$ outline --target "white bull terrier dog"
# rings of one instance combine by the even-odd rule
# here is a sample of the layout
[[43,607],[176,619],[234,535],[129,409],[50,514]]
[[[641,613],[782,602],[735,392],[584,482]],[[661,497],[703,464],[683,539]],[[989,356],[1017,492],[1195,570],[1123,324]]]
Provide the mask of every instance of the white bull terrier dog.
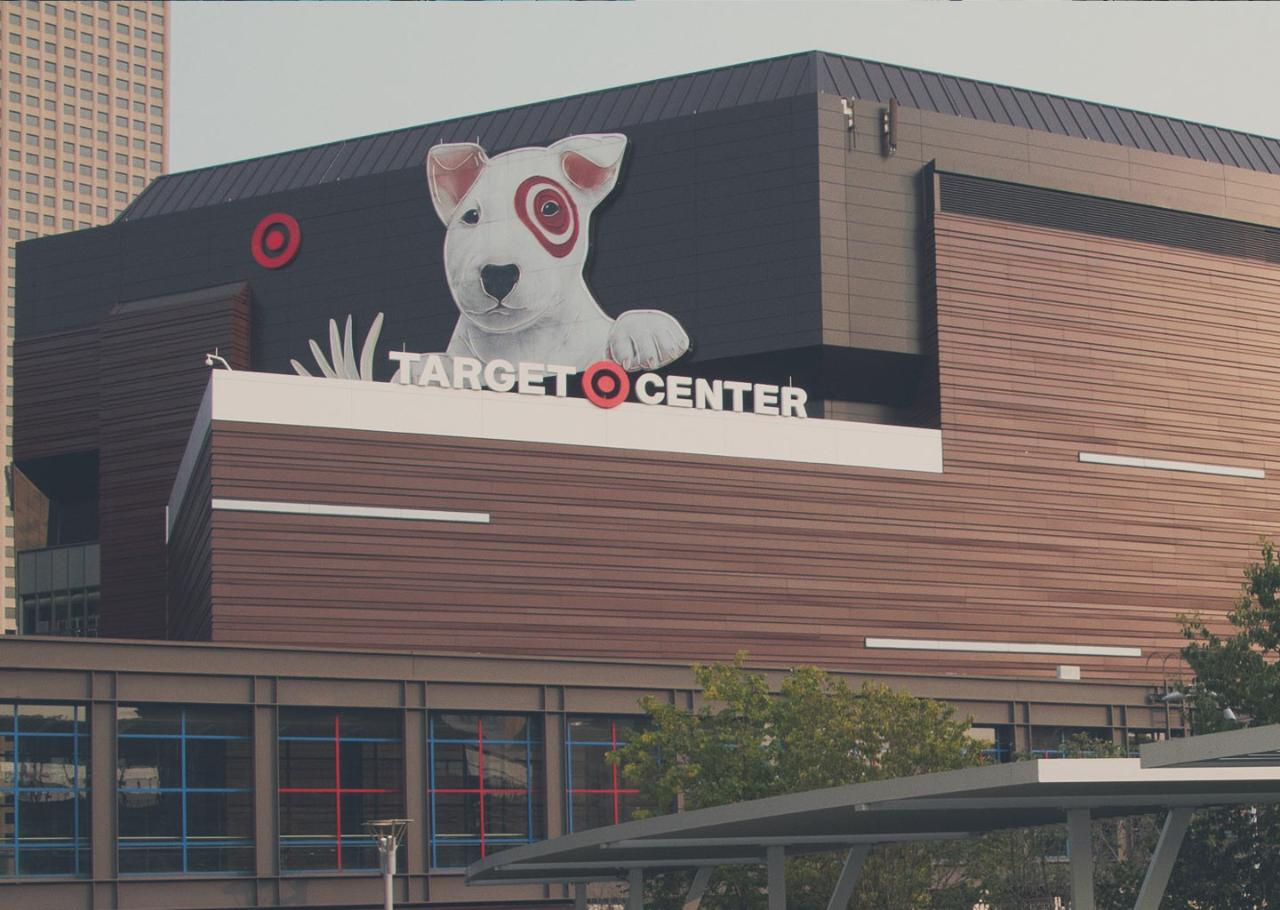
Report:
[[[446,227],[444,256],[447,280],[460,316],[445,354],[482,361],[535,362],[569,365],[580,370],[605,358],[630,371],[654,369],[674,362],[689,349],[689,337],[675,317],[657,310],[630,310],[611,320],[594,299],[583,274],[589,251],[591,214],[615,187],[627,142],[622,134],[584,134],[566,138],[546,147],[523,147],[490,158],[478,143],[443,144],[432,148],[425,157],[428,183],[435,210]],[[313,341],[310,346],[324,375],[371,379],[364,355],[356,366],[348,319],[346,339],[338,340],[336,324],[330,326],[332,367]],[[372,332],[363,347],[371,352],[377,341]],[[296,371],[308,372],[293,360]]]

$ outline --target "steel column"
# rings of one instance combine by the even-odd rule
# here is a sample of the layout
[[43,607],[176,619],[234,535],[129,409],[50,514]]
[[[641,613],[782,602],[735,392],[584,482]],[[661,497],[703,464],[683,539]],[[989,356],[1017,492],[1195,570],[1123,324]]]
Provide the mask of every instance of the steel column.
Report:
[[1091,816],[1087,808],[1067,811],[1068,840],[1070,853],[1070,868],[1072,888],[1072,910],[1096,910],[1094,891],[1094,868],[1091,838]]
[[848,852],[844,865],[827,906],[827,910],[846,910],[866,861],[871,851],[872,845],[866,844],[852,847]]
[[628,890],[626,902],[626,910],[643,910],[643,870],[639,868],[631,868],[627,874]]
[[1151,860],[1135,905],[1135,910],[1158,910],[1166,889],[1179,851],[1195,810],[1191,808],[1174,808],[1169,811],[1159,840]]
[[781,846],[771,846],[766,848],[768,910],[786,910],[785,859],[785,848]]
[[698,868],[684,902],[682,910],[699,910],[700,903],[707,889],[714,868],[710,866],[704,866]]

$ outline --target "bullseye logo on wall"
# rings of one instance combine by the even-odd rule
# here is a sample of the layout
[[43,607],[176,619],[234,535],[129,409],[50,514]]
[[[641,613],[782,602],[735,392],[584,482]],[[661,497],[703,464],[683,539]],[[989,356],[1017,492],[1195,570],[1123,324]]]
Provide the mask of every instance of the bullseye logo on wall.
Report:
[[255,261],[261,266],[268,269],[279,269],[293,261],[299,251],[301,240],[301,230],[297,220],[289,214],[278,212],[266,216],[257,223],[251,237],[250,250]]

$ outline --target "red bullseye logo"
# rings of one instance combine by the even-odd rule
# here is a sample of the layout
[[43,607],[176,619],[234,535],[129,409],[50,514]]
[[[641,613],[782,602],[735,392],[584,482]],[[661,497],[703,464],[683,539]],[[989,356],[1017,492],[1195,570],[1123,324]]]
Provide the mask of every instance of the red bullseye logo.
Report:
[[526,179],[517,187],[515,202],[516,214],[543,247],[554,257],[563,258],[571,252],[575,245],[579,229],[577,208],[571,196],[559,183],[547,177],[535,176]]
[[582,384],[584,393],[588,400],[600,408],[609,409],[615,407],[625,401],[630,391],[631,385],[630,377],[619,365],[611,361],[599,361],[588,367],[583,374]]
[[301,237],[300,226],[296,219],[286,213],[274,213],[263,218],[254,229],[251,241],[251,252],[256,262],[261,266],[268,269],[278,269],[290,263],[296,256],[300,245]]

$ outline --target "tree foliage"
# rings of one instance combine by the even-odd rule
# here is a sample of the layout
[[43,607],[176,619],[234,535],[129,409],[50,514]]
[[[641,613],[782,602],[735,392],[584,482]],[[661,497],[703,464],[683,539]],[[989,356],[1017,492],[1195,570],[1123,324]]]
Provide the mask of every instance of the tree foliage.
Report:
[[[793,668],[783,680],[779,694],[771,694],[765,676],[745,670],[742,654],[732,663],[692,668],[703,695],[703,706],[691,711],[649,698],[641,703],[651,723],[615,756],[625,776],[652,804],[689,810],[795,792],[964,767],[978,763],[979,753],[952,707],[867,682],[857,689],[815,667]],[[935,852],[918,845],[878,848],[865,869],[852,905],[867,910],[912,910],[929,906],[929,894],[954,867],[935,862]],[[787,859],[788,908],[824,908],[833,888],[843,856],[825,855]],[[763,871],[754,866],[720,868],[702,905],[710,910],[755,910],[765,904]],[[678,906],[686,878],[673,876],[654,881],[646,890],[646,906]]]
[[1280,563],[1273,543],[1266,539],[1261,546],[1261,561],[1250,564],[1244,571],[1245,579],[1241,592],[1227,618],[1234,631],[1230,635],[1218,636],[1201,616],[1183,618],[1183,632],[1190,642],[1182,654],[1195,676],[1193,731],[1198,733],[1230,728],[1236,725],[1223,719],[1223,712],[1227,708],[1259,725],[1280,723]]
[[[1273,542],[1264,539],[1260,547],[1260,560],[1245,567],[1242,589],[1226,618],[1233,631],[1219,636],[1203,616],[1183,617],[1183,634],[1189,641],[1182,653],[1194,676],[1189,702],[1192,733],[1201,734],[1234,728],[1245,722],[1257,725],[1280,723],[1280,563]],[[1252,809],[1218,809],[1199,812],[1182,850],[1198,861],[1181,864],[1170,886],[1171,907],[1212,907],[1216,910],[1254,910],[1280,906],[1280,809],[1271,806]],[[1237,717],[1233,722],[1227,715],[1227,708]]]

